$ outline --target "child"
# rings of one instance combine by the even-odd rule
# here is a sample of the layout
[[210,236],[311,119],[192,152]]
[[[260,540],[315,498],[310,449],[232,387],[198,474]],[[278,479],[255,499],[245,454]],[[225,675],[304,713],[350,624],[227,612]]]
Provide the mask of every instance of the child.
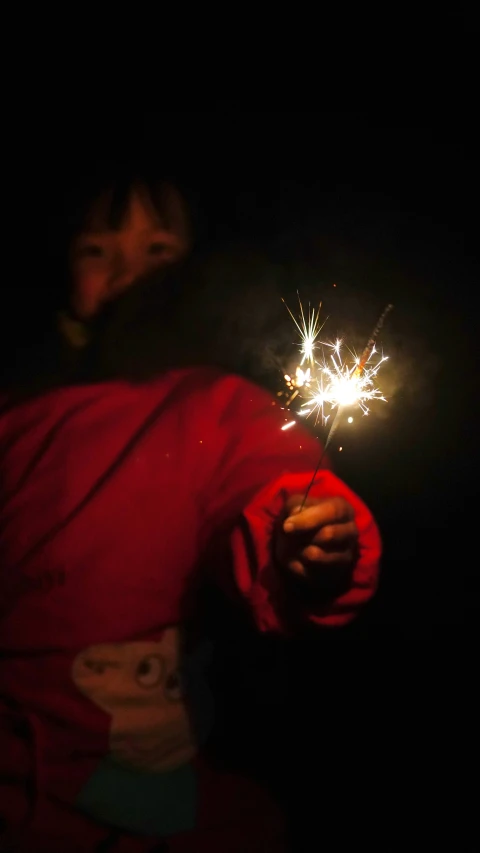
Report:
[[251,853],[284,850],[282,821],[264,789],[247,779],[213,769],[203,748],[213,726],[214,706],[203,676],[204,654],[187,639],[200,587],[212,581],[249,612],[259,632],[290,632],[304,621],[331,627],[347,624],[375,591],[381,546],[374,520],[362,501],[328,470],[320,471],[305,508],[298,510],[320,453],[319,443],[300,427],[284,431],[285,413],[269,395],[245,380],[210,368],[167,368],[145,381],[100,378],[87,354],[100,353],[104,322],[126,294],[141,293],[141,282],[157,275],[167,330],[174,275],[169,273],[189,252],[189,231],[183,203],[176,189],[134,181],[100,194],[88,209],[70,246],[70,302],[60,321],[62,336],[80,356],[69,380],[3,408],[0,417],[1,486],[0,737],[0,813],[4,823],[3,849],[29,853],[170,851],[202,853]]

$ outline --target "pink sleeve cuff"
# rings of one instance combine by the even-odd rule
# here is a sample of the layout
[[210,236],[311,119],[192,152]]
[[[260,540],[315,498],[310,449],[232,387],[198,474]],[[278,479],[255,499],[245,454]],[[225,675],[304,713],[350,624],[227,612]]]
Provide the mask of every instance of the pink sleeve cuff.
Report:
[[362,606],[368,602],[377,588],[381,545],[380,535],[372,515],[361,499],[330,471],[321,470],[309,494],[320,498],[343,497],[352,505],[359,534],[359,554],[352,576],[349,588],[336,598],[320,602],[313,590],[311,599],[305,607],[303,595],[301,604],[292,594],[273,558],[272,545],[274,528],[287,500],[291,495],[304,493],[311,480],[311,474],[285,474],[258,493],[245,510],[240,523],[232,534],[235,582],[253,614],[257,626],[261,631],[288,632],[299,619],[331,627],[341,626],[351,621]]

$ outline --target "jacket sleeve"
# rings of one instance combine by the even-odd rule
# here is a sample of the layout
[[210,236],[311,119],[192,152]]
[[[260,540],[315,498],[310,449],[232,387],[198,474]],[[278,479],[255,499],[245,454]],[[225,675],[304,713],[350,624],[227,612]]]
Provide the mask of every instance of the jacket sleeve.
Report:
[[[221,541],[222,530],[229,541],[230,571],[225,571],[225,564],[211,555],[212,566],[216,566],[217,581],[231,594],[240,595],[248,606],[259,630],[287,632],[300,622],[309,621],[325,626],[341,626],[352,620],[358,611],[372,596],[377,586],[381,545],[380,535],[372,515],[361,499],[326,467],[319,471],[309,495],[321,498],[343,496],[352,505],[359,534],[358,558],[348,581],[320,592],[307,582],[299,584],[276,564],[272,552],[273,532],[284,511],[285,503],[290,496],[306,492],[323,447],[296,418],[261,389],[236,377],[225,377],[216,383],[210,404],[210,411],[215,420],[216,446],[209,458],[212,463],[204,510],[203,542],[209,555],[214,553],[209,543]],[[293,420],[297,422],[287,430],[281,428]]]

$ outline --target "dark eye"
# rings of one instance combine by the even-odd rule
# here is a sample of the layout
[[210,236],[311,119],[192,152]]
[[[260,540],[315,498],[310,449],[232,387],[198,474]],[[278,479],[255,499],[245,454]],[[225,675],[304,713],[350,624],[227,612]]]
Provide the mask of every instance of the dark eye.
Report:
[[159,256],[165,253],[166,247],[163,243],[157,242],[153,242],[155,243],[150,244],[148,248],[148,252],[150,255]]
[[105,671],[105,665],[100,661],[86,658],[84,661],[84,666],[96,674],[103,674]]
[[103,258],[105,253],[103,247],[99,245],[94,244],[90,244],[81,247],[78,252],[79,257],[84,258]]
[[143,687],[155,687],[161,682],[163,675],[163,665],[162,660],[159,656],[151,655],[142,659],[138,664],[136,670],[136,679],[138,684]]

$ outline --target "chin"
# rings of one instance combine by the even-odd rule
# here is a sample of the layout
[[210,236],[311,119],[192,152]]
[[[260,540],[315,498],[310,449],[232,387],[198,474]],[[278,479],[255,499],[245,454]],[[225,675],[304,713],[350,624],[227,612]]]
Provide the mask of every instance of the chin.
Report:
[[170,750],[166,752],[160,748],[153,748],[149,751],[142,752],[142,754],[131,750],[119,750],[114,752],[113,756],[117,762],[127,769],[134,770],[145,773],[150,773],[154,774],[171,772],[189,763],[193,758],[197,751],[196,747],[191,743],[186,743],[182,746],[178,746],[175,750]]

